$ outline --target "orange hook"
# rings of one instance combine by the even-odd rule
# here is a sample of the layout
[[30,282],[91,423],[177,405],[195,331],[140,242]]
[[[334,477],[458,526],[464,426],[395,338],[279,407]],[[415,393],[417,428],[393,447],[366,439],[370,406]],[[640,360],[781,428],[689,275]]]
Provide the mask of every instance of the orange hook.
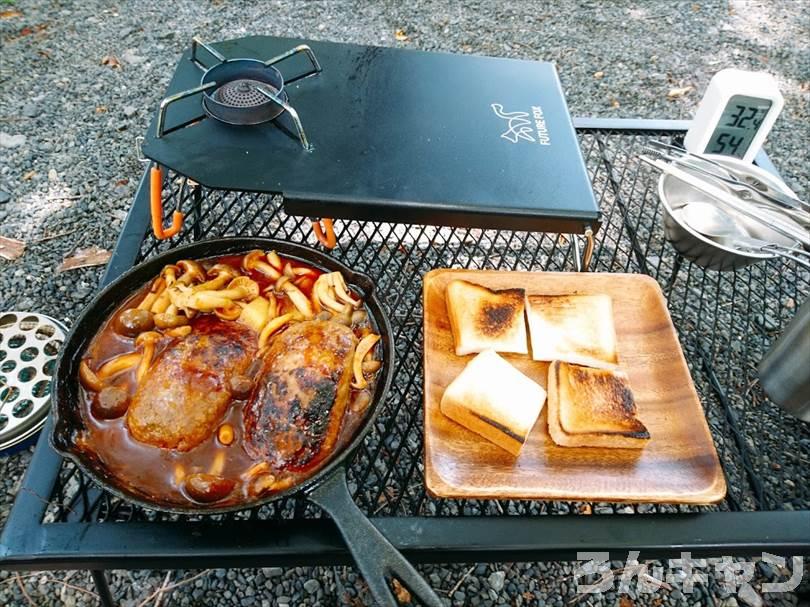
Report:
[[151,211],[152,227],[155,237],[159,240],[170,238],[176,235],[182,229],[184,217],[180,211],[174,210],[172,217],[172,223],[170,227],[164,229],[163,222],[163,214],[162,191],[163,175],[162,168],[156,164],[152,166],[150,173],[150,207]]
[[333,225],[333,219],[325,218],[319,221],[312,218],[312,225],[313,231],[316,237],[321,244],[328,249],[333,249],[336,247],[337,241]]

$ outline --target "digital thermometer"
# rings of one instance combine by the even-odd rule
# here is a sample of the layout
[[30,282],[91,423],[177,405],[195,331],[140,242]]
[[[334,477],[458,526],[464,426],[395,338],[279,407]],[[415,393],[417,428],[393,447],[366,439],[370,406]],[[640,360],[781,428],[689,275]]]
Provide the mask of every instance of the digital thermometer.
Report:
[[735,69],[724,69],[717,73],[711,80],[684,140],[684,147],[692,153],[725,155],[741,159],[746,162],[752,162],[783,107],[784,101],[774,76],[763,72],[752,72]]

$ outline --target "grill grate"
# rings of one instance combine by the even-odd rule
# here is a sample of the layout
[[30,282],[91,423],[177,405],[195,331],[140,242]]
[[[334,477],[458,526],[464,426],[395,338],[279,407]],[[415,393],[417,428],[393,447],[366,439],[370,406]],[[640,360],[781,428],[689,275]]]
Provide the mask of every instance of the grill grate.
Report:
[[[703,508],[665,505],[594,504],[508,500],[437,500],[426,494],[423,482],[422,439],[422,377],[421,276],[434,267],[524,270],[573,270],[574,248],[570,237],[535,233],[337,221],[339,248],[332,253],[339,259],[376,279],[379,294],[391,317],[397,356],[393,386],[375,428],[357,454],[348,477],[360,509],[379,516],[435,516],[664,512],[711,510],[810,509],[810,426],[788,416],[766,398],[756,381],[756,364],[810,291],[810,276],[790,262],[775,260],[728,274],[709,271],[680,260],[663,237],[655,175],[633,157],[649,135],[671,142],[669,133],[579,130],[580,143],[604,217],[591,267],[600,272],[641,272],[653,276],[662,285],[730,486],[727,500],[716,506]],[[171,243],[145,238],[139,259],[146,259],[175,244],[228,235],[259,235],[315,244],[308,219],[285,215],[277,198],[253,193],[195,189],[182,177],[170,175],[164,194],[172,200],[163,207],[172,210],[178,202],[188,212],[184,231]],[[69,463],[64,463],[48,511],[48,520],[163,520],[176,517],[137,508],[96,489]],[[262,508],[216,517],[222,519],[319,517],[320,510],[295,497]]]

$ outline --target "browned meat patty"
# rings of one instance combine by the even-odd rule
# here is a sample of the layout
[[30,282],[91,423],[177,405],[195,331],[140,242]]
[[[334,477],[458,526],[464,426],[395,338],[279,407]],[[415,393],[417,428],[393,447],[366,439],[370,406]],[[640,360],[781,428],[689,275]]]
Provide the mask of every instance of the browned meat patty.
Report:
[[351,365],[357,341],[351,329],[338,323],[326,321],[307,321],[292,325],[271,342],[254,392],[245,409],[244,419],[246,439],[245,448],[252,457],[268,461],[275,469],[302,472],[309,470],[327,457],[335,446],[350,396]]
[[223,321],[211,316],[207,316],[194,323],[192,332],[189,336],[175,341],[156,358],[138,389],[128,410],[126,421],[130,432],[135,439],[162,448],[188,451],[202,442],[214,432],[230,402],[229,379],[246,368],[255,354],[255,334],[238,323]]

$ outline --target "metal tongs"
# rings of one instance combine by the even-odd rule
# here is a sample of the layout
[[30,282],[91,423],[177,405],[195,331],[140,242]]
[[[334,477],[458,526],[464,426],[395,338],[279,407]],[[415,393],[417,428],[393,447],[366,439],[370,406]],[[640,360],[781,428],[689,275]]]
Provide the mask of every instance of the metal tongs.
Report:
[[733,194],[745,201],[769,203],[805,226],[810,226],[810,204],[776,189],[747,172],[723,165],[704,155],[690,152],[682,148],[650,138],[647,143],[646,152],[670,162],[678,164],[709,177],[722,181]]

